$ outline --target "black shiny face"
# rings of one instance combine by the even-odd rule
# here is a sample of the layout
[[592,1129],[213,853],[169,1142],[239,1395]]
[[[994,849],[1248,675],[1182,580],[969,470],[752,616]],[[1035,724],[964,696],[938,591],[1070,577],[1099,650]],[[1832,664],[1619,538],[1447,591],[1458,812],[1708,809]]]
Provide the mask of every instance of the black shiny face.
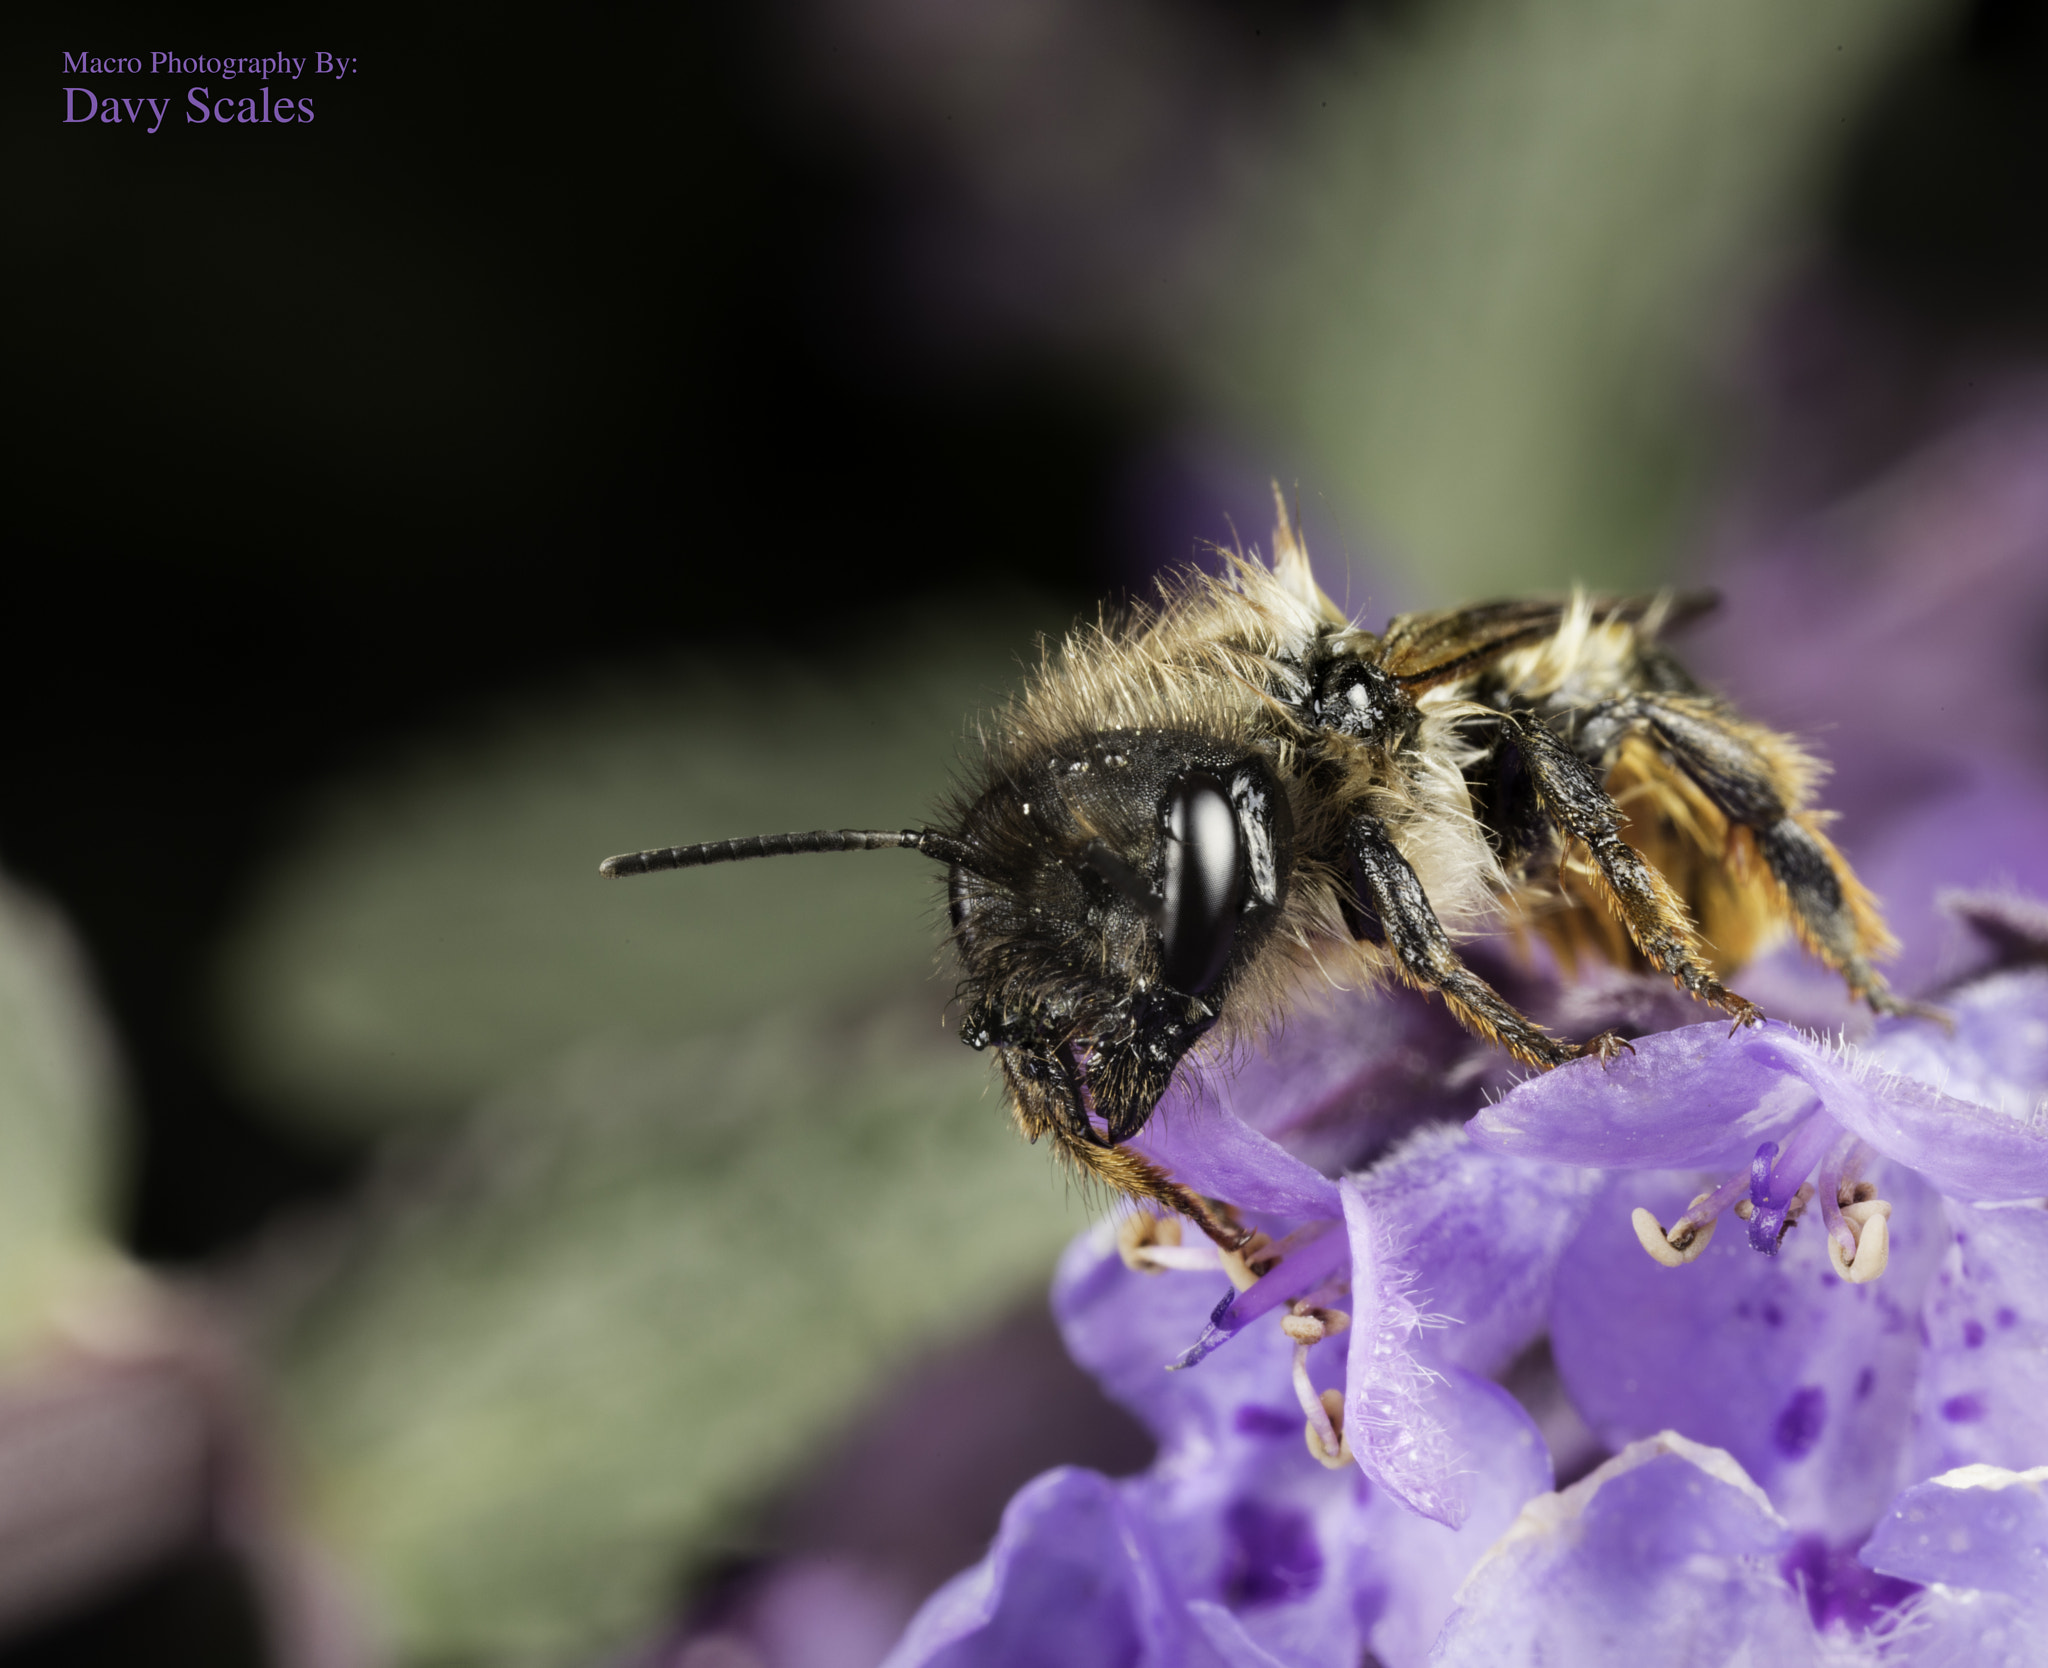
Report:
[[1287,799],[1269,760],[1186,731],[1102,731],[1034,762],[969,807],[958,835],[976,855],[951,871],[950,900],[954,936],[966,967],[964,1040],[976,1048],[996,1046],[1019,1101],[1095,1141],[1105,1139],[1088,1120],[1094,1112],[1112,1143],[1141,1128],[1186,1052],[1217,1020],[1233,980],[1257,952],[1282,906],[1292,862],[1292,824]]

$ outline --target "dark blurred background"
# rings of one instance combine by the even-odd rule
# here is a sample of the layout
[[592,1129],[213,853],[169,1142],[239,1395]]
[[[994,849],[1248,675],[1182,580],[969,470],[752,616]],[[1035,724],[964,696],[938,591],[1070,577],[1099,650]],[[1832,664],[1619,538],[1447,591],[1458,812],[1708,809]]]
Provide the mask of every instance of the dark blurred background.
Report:
[[[1009,212],[943,139],[948,101],[903,99],[889,78],[947,66],[860,34],[850,8],[783,3],[611,13],[506,7],[270,14],[215,6],[18,17],[7,101],[10,445],[8,643],[0,662],[0,864],[62,905],[83,938],[130,1070],[138,1129],[118,1230],[142,1259],[195,1267],[230,1256],[283,1213],[360,1186],[367,1143],[273,1117],[222,1059],[213,1006],[218,947],[255,877],[297,833],[309,790],[454,715],[595,666],[647,664],[704,646],[740,656],[861,638],[917,603],[1002,606],[1020,587],[1069,614],[1225,537],[1262,477],[1299,461],[1279,443],[1205,473],[1186,437],[1209,421],[1156,338],[1121,328],[1153,258],[1201,261],[1174,204],[1225,167],[1204,140],[1284,126],[1304,68],[1366,17],[1398,30],[1425,0],[1197,1],[1103,12],[1101,56],[1158,54],[1150,161],[1123,179],[1159,223],[1132,222],[1121,199]],[[1924,388],[1961,364],[2037,353],[2048,310],[2048,11],[2025,0],[1972,0],[1934,17],[1861,96],[1825,158],[1801,261],[1883,320],[1895,351],[1849,449],[1867,472],[1925,432]],[[361,59],[354,75],[318,86],[314,125],[252,132],[211,127],[60,125],[61,52],[149,50],[334,52]],[[0,1662],[66,1662],[183,1625],[235,1630],[232,1583],[201,1557],[0,1652]],[[1086,22],[1014,6],[1024,52],[1033,16],[1092,62]],[[101,94],[154,95],[211,77],[90,78]],[[1058,132],[1061,58],[1047,54],[1042,105]]]

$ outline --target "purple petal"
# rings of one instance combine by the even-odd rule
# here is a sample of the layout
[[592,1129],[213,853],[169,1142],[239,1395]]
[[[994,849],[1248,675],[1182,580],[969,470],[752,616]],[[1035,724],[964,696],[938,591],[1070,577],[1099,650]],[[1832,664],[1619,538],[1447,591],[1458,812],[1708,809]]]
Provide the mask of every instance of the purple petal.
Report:
[[1642,1204],[1670,1222],[1700,1187],[1698,1175],[1632,1176],[1615,1180],[1559,1266],[1551,1338],[1561,1376],[1581,1414],[1606,1443],[1616,1447],[1665,1428],[1729,1452],[1796,1526],[1851,1545],[1873,1522],[1897,1486],[1896,1457],[1908,1431],[1920,1348],[1918,1305],[1949,1238],[1939,1201],[1910,1175],[1889,1166],[1874,1173],[1893,1209],[1891,1266],[1879,1282],[1850,1286],[1832,1272],[1819,1220],[1810,1218],[1788,1234],[1778,1257],[1758,1256],[1728,1220],[1698,1260],[1673,1270],[1646,1257],[1629,1226],[1630,1208]]
[[1253,1640],[1238,1617],[1222,1605],[1209,1601],[1197,1600],[1188,1605],[1190,1616],[1216,1654],[1228,1668],[1290,1668],[1286,1664],[1265,1650]]
[[1224,1443],[1243,1409],[1268,1410],[1299,1440],[1299,1413],[1288,1384],[1290,1349],[1275,1322],[1263,1344],[1250,1339],[1193,1372],[1169,1373],[1166,1365],[1200,1332],[1219,1301],[1233,1290],[1220,1268],[1210,1274],[1176,1271],[1148,1275],[1125,1268],[1117,1252],[1114,1224],[1103,1223],[1074,1240],[1063,1257],[1053,1284],[1052,1306],[1070,1355],[1111,1397],[1137,1415],[1163,1443]]
[[1018,1668],[1054,1662],[1081,1668],[1124,1668],[1135,1662],[1179,1662],[1184,1622],[1166,1597],[1143,1549],[1142,1527],[1133,1522],[1113,1482],[1093,1472],[1065,1467],[1036,1478],[1012,1499],[987,1559],[944,1585],[924,1604],[883,1668]]
[[1914,1581],[2005,1594],[2035,1607],[2048,1608],[2048,1465],[2024,1472],[1977,1464],[1953,1471],[1907,1490],[1886,1515],[1862,1551],[1862,1560],[1876,1571]]
[[[1185,1590],[1231,1609],[1249,1640],[1285,1664],[1351,1664],[1371,1654],[1392,1665],[1421,1664],[1466,1573],[1513,1521],[1522,1504],[1550,1487],[1548,1456],[1528,1415],[1496,1385],[1454,1370],[1439,1389],[1440,1411],[1459,1439],[1471,1515],[1458,1531],[1424,1519],[1354,1470],[1327,1471],[1308,1460],[1297,1417],[1291,1429],[1208,1456],[1166,1460],[1133,1490],[1146,1496],[1164,1562]],[[1245,1519],[1225,1537],[1221,1566],[1192,1518]],[[1284,1395],[1284,1360],[1278,1360],[1274,1386]],[[1311,1534],[1318,1558],[1304,1556]],[[1219,1472],[1233,1479],[1217,1488]]]
[[1906,1608],[1901,1625],[1885,1642],[1881,1661],[1884,1668],[2042,1668],[2041,1640],[2048,1632],[2048,1616],[2039,1608],[1997,1593],[1935,1587],[1920,1591]]
[[1790,1668],[1820,1660],[1804,1602],[1776,1566],[1791,1537],[1762,1495],[1727,1455],[1668,1434],[1633,1445],[1570,1489],[1531,1502],[1511,1532],[1470,1575],[1429,1660],[1433,1668],[1641,1668],[1717,1668],[1737,1660]]
[[1949,1097],[1971,1102],[2023,1127],[2036,1118],[2048,1093],[2048,969],[2032,968],[1991,975],[1945,996],[1942,1005],[1953,1025],[1953,1031],[1926,1022],[1903,1020],[1885,1021],[1863,1053],[1883,1068],[1933,1087]]
[[1403,1265],[1416,1270],[1415,1302],[1452,1323],[1430,1339],[1430,1358],[1481,1373],[1497,1373],[1546,1329],[1556,1263],[1575,1236],[1602,1181],[1596,1173],[1576,1167],[1505,1158],[1481,1149],[1459,1128],[1436,1126],[1412,1137],[1356,1183],[1383,1223]]
[[2048,903],[2007,887],[1995,889],[1943,889],[1936,901],[1945,915],[1962,924],[1993,958],[1997,968],[2048,964]]
[[[1189,1601],[1219,1604],[1235,1616],[1245,1639],[1285,1663],[1356,1662],[1364,1651],[1363,1623],[1355,1609],[1359,1561],[1372,1551],[1359,1534],[1359,1509],[1372,1490],[1356,1469],[1328,1470],[1311,1459],[1304,1441],[1304,1418],[1290,1382],[1293,1348],[1273,1317],[1198,1372],[1169,1375],[1177,1384],[1207,1381],[1232,1387],[1214,1403],[1218,1418],[1186,1421],[1149,1472],[1122,1485],[1131,1508],[1145,1523],[1175,1591]],[[1311,1350],[1308,1376],[1318,1392],[1341,1385],[1345,1358],[1336,1345]]]
[[1774,1022],[1730,1036],[1727,1024],[1717,1021],[1636,1039],[1633,1052],[1613,1061],[1581,1060],[1527,1080],[1465,1125],[1479,1145],[1513,1156],[1610,1169],[1727,1167],[1747,1160],[1761,1141],[1778,1133],[1813,1106],[1815,1095],[1787,1062],[1796,1049],[1811,1049],[1798,1032]]
[[1454,1368],[1440,1394],[1447,1421],[1461,1443],[1469,1516],[1456,1530],[1412,1513],[1384,1490],[1374,1490],[1359,1514],[1358,1535],[1370,1554],[1357,1565],[1359,1601],[1372,1607],[1368,1644],[1375,1659],[1394,1668],[1423,1663],[1452,1609],[1455,1595],[1474,1566],[1515,1521],[1523,1506],[1554,1487],[1549,1455],[1529,1414],[1497,1384]]
[[1327,992],[1290,1012],[1280,1033],[1172,1093],[1161,1106],[1170,1118],[1199,1100],[1212,1100],[1330,1175],[1357,1166],[1423,1121],[1466,1115],[1477,1096],[1458,1069],[1473,1056],[1475,1045],[1440,1002],[1403,988]]
[[1963,765],[1964,780],[1911,812],[1857,854],[1859,874],[1884,903],[1888,923],[1905,948],[1887,971],[1901,990],[1924,991],[1933,981],[1981,960],[1983,952],[1966,930],[1943,913],[1939,894],[1948,889],[2019,889],[2048,898],[2048,789],[2037,778],[1996,763],[1974,762]]
[[1955,1236],[1926,1294],[1921,1317],[1926,1344],[1916,1399],[1917,1413],[1907,1476],[1916,1480],[1977,1462],[2022,1468],[2048,1456],[2048,1213],[2036,1207],[1974,1208],[1952,1203],[1947,1208]]
[[[1417,1517],[1355,1469],[1325,1470],[1310,1458],[1303,1439],[1304,1418],[1290,1382],[1293,1348],[1271,1314],[1194,1372],[1163,1372],[1157,1342],[1160,1326],[1186,1326],[1211,1288],[1203,1277],[1173,1273],[1147,1277],[1122,1267],[1107,1224],[1070,1247],[1055,1287],[1055,1307],[1075,1356],[1115,1398],[1136,1410],[1163,1438],[1153,1470],[1121,1486],[1178,1594],[1222,1605],[1236,1615],[1245,1638],[1285,1662],[1356,1661],[1365,1649],[1364,1626],[1375,1615],[1413,1619],[1418,1605],[1447,1604],[1452,1585],[1527,1495],[1544,1486],[1545,1454],[1526,1416],[1495,1388],[1454,1373],[1431,1410],[1458,1426],[1453,1464],[1472,1473],[1473,1521],[1462,1538]],[[1310,1352],[1310,1379],[1317,1391],[1342,1385],[1348,1364],[1343,1346],[1333,1341]],[[1436,1538],[1418,1545],[1403,1524]],[[1360,1613],[1362,1591],[1379,1595]]]
[[1456,1473],[1459,1454],[1456,1441],[1444,1426],[1435,1390],[1441,1381],[1417,1357],[1414,1340],[1425,1319],[1410,1295],[1408,1278],[1394,1260],[1400,1249],[1388,1238],[1388,1225],[1354,1186],[1343,1188],[1343,1203],[1352,1261],[1352,1318],[1347,1359],[1345,1430],[1360,1467],[1414,1512],[1454,1529],[1464,1522],[1469,1505]]
[[1242,1121],[1226,1107],[1196,1105],[1183,1102],[1153,1117],[1131,1145],[1197,1193],[1288,1222],[1340,1215],[1336,1184]]
[[1808,1076],[1818,1084],[1832,1076],[1836,1088],[1823,1099],[1834,1117],[1880,1152],[1916,1170],[1945,1195],[1967,1201],[2000,1203],[2048,1194],[2048,1128],[1944,1093],[1910,1078],[1894,1075],[1850,1057],[1850,1070],[1842,1070],[1840,1062],[1820,1059],[1818,1050]]
[[1896,1627],[1898,1614],[1921,1590],[1916,1584],[1877,1573],[1858,1560],[1858,1547],[1831,1545],[1823,1535],[1811,1534],[1798,1537],[1780,1563],[1781,1572],[1799,1587],[1815,1626],[1861,1636]]
[[[1477,1141],[1498,1151],[1612,1168],[1722,1167],[1745,1159],[1796,1115],[1817,1104],[1883,1154],[1920,1171],[1945,1194],[1970,1200],[2006,1200],[2048,1194],[2048,1128],[1943,1093],[1888,1070],[1855,1051],[1821,1044],[1775,1021],[1727,1037],[1716,1023],[1637,1040],[1635,1054],[1609,1064],[1580,1061],[1524,1083],[1467,1124]],[[1991,982],[2001,988],[1985,998],[1996,1012],[2034,1014],[2034,975],[2013,974]],[[1974,1059],[1965,1040],[1946,1055],[1914,1055],[1931,1070],[1944,1058],[1967,1073]],[[1928,1021],[1911,1021],[1925,1032],[1941,1035]]]

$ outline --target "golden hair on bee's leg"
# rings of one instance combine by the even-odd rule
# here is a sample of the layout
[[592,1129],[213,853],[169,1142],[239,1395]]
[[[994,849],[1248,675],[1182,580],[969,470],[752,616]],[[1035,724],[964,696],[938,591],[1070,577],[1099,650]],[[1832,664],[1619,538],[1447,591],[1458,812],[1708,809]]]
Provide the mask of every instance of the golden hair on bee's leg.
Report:
[[1908,1015],[1950,1024],[1950,1017],[1942,1009],[1898,996],[1869,958],[1894,952],[1898,945],[1885,926],[1876,900],[1821,830],[1824,815],[1803,811],[1789,815],[1755,836],[1769,875],[1801,944],[1842,977],[1853,995],[1879,1014]]
[[1226,1219],[1201,1198],[1171,1178],[1161,1167],[1126,1147],[1099,1145],[1081,1140],[1061,1127],[1050,1128],[1058,1152],[1085,1175],[1101,1180],[1117,1192],[1135,1201],[1150,1201],[1195,1223],[1223,1251],[1236,1251],[1251,1237],[1251,1231]]
[[1005,1096],[1018,1130],[1032,1145],[1047,1137],[1054,1151],[1084,1182],[1101,1181],[1116,1193],[1136,1201],[1150,1201],[1193,1222],[1224,1251],[1236,1250],[1250,1238],[1250,1231],[1229,1220],[1155,1164],[1130,1149],[1100,1142],[1086,1123],[1077,1128],[1066,1107],[1015,1068],[1006,1053],[1002,1062],[1009,1093]]
[[1581,723],[1581,738],[1647,730],[1729,819],[1748,828],[1781,908],[1803,945],[1844,978],[1852,993],[1878,1011],[1942,1018],[1938,1011],[1896,997],[1870,960],[1896,949],[1875,900],[1821,830],[1826,817],[1805,807],[1817,768],[1792,740],[1700,698],[1638,693],[1594,710]]
[[1582,843],[1593,860],[1594,872],[1612,910],[1643,955],[1690,994],[1730,1014],[1738,1025],[1759,1023],[1764,1016],[1756,1005],[1725,987],[1708,968],[1688,912],[1663,876],[1619,835],[1627,817],[1595,771],[1533,714],[1505,716],[1546,816],[1569,838]]

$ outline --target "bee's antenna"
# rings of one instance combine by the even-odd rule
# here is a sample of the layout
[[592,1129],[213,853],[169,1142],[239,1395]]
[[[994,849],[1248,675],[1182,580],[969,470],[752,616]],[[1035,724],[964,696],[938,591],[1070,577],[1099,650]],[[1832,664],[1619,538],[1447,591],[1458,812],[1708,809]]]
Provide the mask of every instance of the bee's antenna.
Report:
[[930,829],[893,831],[829,830],[761,836],[641,851],[609,857],[600,866],[600,875],[610,878],[744,860],[803,853],[898,848],[913,849],[947,864],[971,865],[973,852],[965,842]]

